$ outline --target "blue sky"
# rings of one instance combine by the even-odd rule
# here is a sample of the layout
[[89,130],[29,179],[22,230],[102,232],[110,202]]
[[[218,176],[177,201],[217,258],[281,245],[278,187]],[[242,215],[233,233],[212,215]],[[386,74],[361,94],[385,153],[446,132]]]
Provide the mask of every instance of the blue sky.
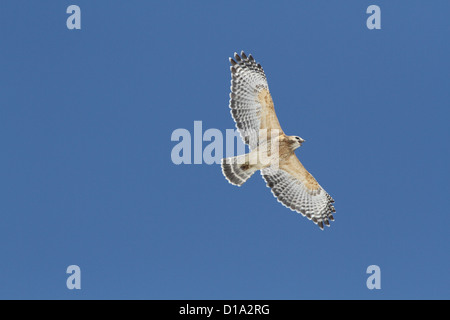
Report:
[[[0,8],[1,41],[0,93],[0,298],[33,299],[385,299],[450,298],[449,215],[449,168],[450,34],[448,1],[354,1],[249,1],[234,3],[223,1],[2,1]],[[278,204],[258,174],[239,189],[227,183],[218,165],[173,165],[169,154],[176,144],[170,138],[174,129],[185,128],[192,132],[195,120],[203,121],[203,128],[234,129],[228,106],[230,79],[228,57],[240,49],[250,53],[264,66],[281,125],[287,134],[298,135],[308,140],[296,153],[307,168],[336,201],[336,221],[323,232],[306,219]],[[66,8],[73,3],[81,6],[81,30],[66,29]],[[373,3],[381,7],[381,30],[366,29],[366,8]],[[81,290],[66,289],[66,267],[74,264],[81,267]],[[381,290],[366,289],[366,267],[375,264],[381,267]]]

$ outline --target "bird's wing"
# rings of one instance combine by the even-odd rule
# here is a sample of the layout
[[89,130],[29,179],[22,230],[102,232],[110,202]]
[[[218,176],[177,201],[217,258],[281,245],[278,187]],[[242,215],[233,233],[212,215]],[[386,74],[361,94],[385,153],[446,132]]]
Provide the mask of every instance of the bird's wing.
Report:
[[285,160],[280,161],[279,166],[272,166],[261,170],[262,175],[273,194],[281,204],[299,213],[316,223],[322,230],[324,222],[329,227],[329,220],[335,220],[332,214],[335,210],[332,204],[334,200],[317,182],[314,178],[303,166],[295,154],[293,154]]
[[[260,129],[276,129],[281,135],[282,130],[275,112],[272,98],[270,94],[266,77],[263,69],[260,64],[255,61],[252,55],[246,56],[243,51],[240,56],[235,52],[234,59],[230,58],[232,79],[231,84],[230,103],[231,113],[242,138],[244,142],[249,145],[252,150],[258,145]],[[272,134],[269,132],[262,132],[262,134]]]

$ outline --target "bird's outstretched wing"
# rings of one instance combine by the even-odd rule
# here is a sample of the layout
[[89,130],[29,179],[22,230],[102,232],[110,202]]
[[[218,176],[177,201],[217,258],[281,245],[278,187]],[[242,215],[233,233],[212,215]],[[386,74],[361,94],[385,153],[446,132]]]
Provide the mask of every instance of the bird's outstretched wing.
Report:
[[246,56],[242,50],[241,57],[235,52],[234,59],[230,58],[231,67],[230,68],[232,77],[231,84],[230,103],[231,113],[243,140],[252,149],[258,146],[260,129],[274,129],[279,130],[280,135],[283,132],[281,128],[277,117],[274,108],[273,100],[269,91],[267,80],[263,69],[260,64],[255,61],[252,55]]
[[294,153],[287,159],[280,161],[279,166],[273,166],[261,170],[261,173],[267,184],[278,201],[292,210],[300,213],[315,223],[322,229],[324,224],[329,226],[329,222],[334,220],[332,213],[336,211],[332,204],[334,200],[317,182],[311,174],[306,170]]

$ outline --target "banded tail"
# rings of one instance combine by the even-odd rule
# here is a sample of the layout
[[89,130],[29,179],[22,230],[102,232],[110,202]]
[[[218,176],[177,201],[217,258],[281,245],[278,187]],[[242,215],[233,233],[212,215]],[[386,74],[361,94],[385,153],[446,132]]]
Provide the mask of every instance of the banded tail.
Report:
[[249,159],[248,155],[242,155],[234,157],[224,158],[221,165],[223,174],[230,183],[234,185],[240,186],[243,184],[259,169],[257,165],[249,163]]

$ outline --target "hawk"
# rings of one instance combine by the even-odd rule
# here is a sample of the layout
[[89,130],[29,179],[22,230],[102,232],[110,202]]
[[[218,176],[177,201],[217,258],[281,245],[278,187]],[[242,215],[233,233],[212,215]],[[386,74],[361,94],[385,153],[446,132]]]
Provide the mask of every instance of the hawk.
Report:
[[[333,198],[323,189],[315,179],[304,167],[295,154],[295,150],[306,141],[298,136],[287,136],[282,130],[274,109],[274,105],[263,68],[251,55],[247,55],[242,51],[240,56],[235,52],[234,58],[229,58],[231,65],[231,89],[229,106],[237,128],[245,144],[249,145],[250,152],[246,154],[222,159],[221,165],[223,174],[232,185],[242,186],[256,171],[260,170],[262,176],[278,201],[288,208],[301,214],[311,220],[323,230],[324,225],[329,226],[334,219],[333,215],[335,211]],[[262,150],[266,151],[266,162],[260,155]]]

